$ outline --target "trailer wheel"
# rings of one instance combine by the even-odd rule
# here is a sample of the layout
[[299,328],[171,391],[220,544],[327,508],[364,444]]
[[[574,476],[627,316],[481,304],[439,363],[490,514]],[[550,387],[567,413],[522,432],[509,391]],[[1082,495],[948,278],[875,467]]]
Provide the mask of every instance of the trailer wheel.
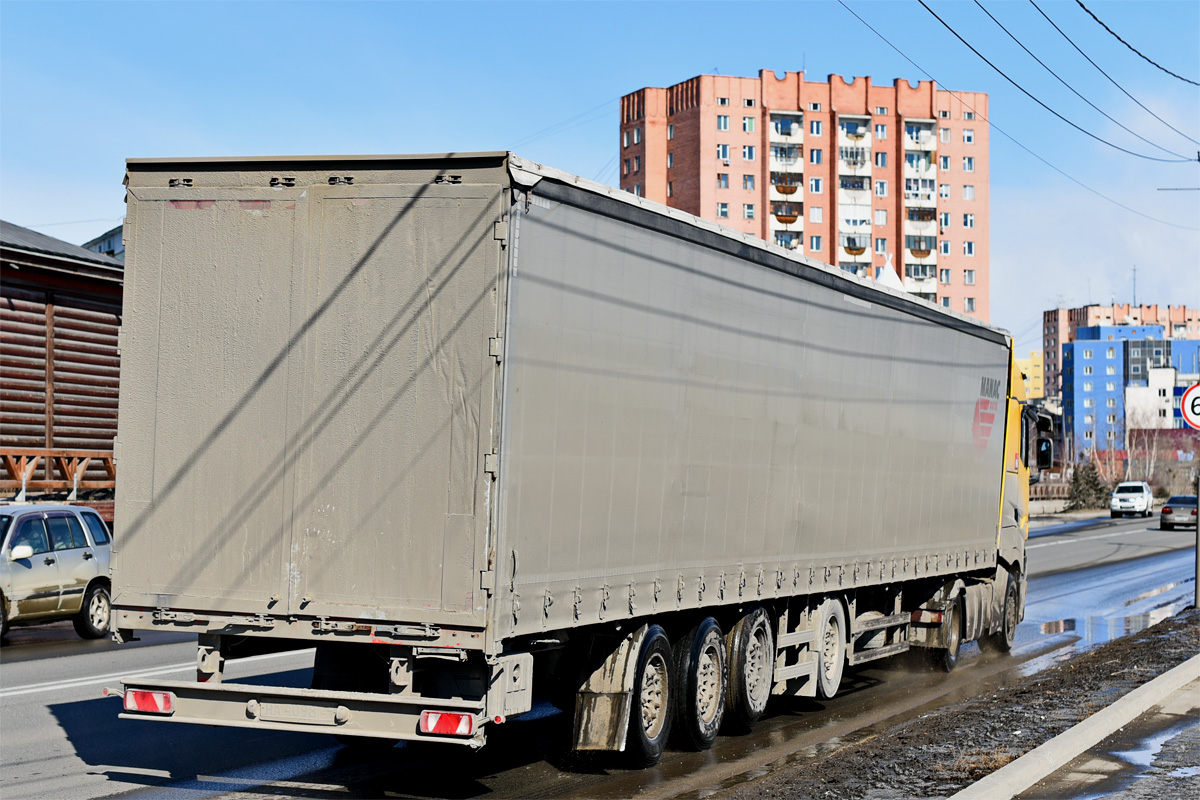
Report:
[[775,649],[771,620],[765,609],[758,607],[744,615],[734,626],[726,637],[728,671],[729,675],[726,714],[726,724],[732,731],[745,733],[751,730],[764,711],[772,690]]
[[1007,653],[1011,651],[1014,643],[1019,611],[1018,605],[1019,601],[1016,581],[1014,576],[1009,572],[1006,587],[1001,628],[996,632],[980,639],[980,644],[985,649],[998,652]]
[[676,684],[682,690],[677,694],[675,730],[680,743],[695,750],[704,750],[711,747],[722,723],[725,709],[726,651],[720,626],[713,618],[708,617],[675,644],[674,651]]
[[633,707],[630,715],[627,754],[635,767],[642,768],[654,766],[660,760],[670,733],[672,718],[672,700],[676,690],[672,668],[672,652],[668,637],[659,625],[650,625],[640,649],[634,679]]
[[959,599],[954,599],[944,612],[943,624],[946,647],[934,649],[930,653],[934,666],[943,671],[949,673],[955,668],[958,662],[961,642],[961,622],[959,618]]
[[822,604],[819,611],[816,645],[818,649],[817,682],[816,688],[818,698],[829,699],[835,696],[840,686],[846,659],[846,626],[845,613],[840,602],[835,599],[829,599]]

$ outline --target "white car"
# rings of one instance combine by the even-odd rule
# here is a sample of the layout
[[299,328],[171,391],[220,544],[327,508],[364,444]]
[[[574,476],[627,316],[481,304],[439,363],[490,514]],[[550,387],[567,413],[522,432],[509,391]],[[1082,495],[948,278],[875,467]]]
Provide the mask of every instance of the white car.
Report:
[[1110,502],[1111,518],[1128,515],[1150,516],[1153,510],[1153,496],[1149,485],[1143,481],[1119,483],[1113,491]]

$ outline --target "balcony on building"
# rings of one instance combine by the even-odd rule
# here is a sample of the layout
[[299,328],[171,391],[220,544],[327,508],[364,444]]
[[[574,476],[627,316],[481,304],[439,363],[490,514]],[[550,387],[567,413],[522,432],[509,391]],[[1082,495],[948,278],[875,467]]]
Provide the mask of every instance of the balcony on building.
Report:
[[907,119],[905,123],[905,150],[914,150],[933,151],[936,147],[935,124],[934,120],[917,120]]
[[786,143],[795,143],[803,140],[803,115],[799,112],[790,113],[784,112],[771,112],[770,119],[772,140],[781,140]]
[[839,157],[839,172],[856,172],[860,170],[865,170],[869,172],[871,160],[870,152],[867,148],[859,146],[841,146],[838,151]]
[[936,173],[936,162],[934,152],[928,151],[905,150],[905,165],[904,172],[905,176],[918,177],[933,177]]
[[858,117],[842,116],[839,121],[838,129],[840,146],[869,146],[871,140],[870,131],[871,118],[866,116]]
[[870,262],[859,263],[842,261],[837,265],[845,272],[861,277],[869,277],[870,273]]
[[922,208],[936,208],[936,178],[905,177],[904,198],[906,206]]
[[803,168],[804,148],[802,144],[795,144],[772,142],[770,149],[770,166],[772,170],[792,172],[800,172]]
[[784,201],[784,202],[771,202],[771,214],[777,222],[783,225],[791,225],[796,223],[803,215],[803,203],[797,202]]
[[791,199],[798,194],[802,194],[804,176],[801,172],[781,171],[771,171],[770,176],[770,182],[773,191],[787,199]]
[[788,250],[798,251],[802,250],[803,238],[803,231],[779,230],[773,231],[773,243]]
[[936,296],[936,266],[929,264],[906,263],[904,274],[904,287],[906,291],[915,294]]
[[855,233],[843,233],[839,234],[839,244],[846,255],[855,257],[866,256],[870,245],[871,237],[870,231]]
[[905,247],[911,255],[912,258],[924,263],[926,259],[933,259],[937,246],[937,236],[905,235]]
[[859,204],[870,205],[872,184],[870,178],[863,176],[843,176],[839,177],[838,183],[839,191],[838,199],[840,204]]

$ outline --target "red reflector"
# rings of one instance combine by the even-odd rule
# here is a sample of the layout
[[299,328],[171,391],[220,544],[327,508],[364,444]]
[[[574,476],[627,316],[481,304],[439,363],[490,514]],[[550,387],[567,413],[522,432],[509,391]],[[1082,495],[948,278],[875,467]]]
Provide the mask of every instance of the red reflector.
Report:
[[470,736],[474,734],[474,715],[433,711],[422,711],[420,718],[420,732],[429,734],[455,736]]
[[941,623],[943,619],[943,613],[939,611],[934,611],[919,609],[911,613],[911,621],[914,623]]
[[124,696],[124,709],[128,711],[159,714],[172,714],[174,710],[174,695],[168,692],[163,692],[136,690],[127,690]]

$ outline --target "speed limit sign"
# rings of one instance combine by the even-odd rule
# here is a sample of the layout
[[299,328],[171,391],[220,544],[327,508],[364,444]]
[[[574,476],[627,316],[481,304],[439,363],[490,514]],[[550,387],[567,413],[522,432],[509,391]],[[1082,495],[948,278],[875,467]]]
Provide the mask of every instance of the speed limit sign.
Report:
[[1194,428],[1200,429],[1200,384],[1196,384],[1187,389],[1183,395],[1181,403],[1181,410],[1184,421],[1189,425]]

